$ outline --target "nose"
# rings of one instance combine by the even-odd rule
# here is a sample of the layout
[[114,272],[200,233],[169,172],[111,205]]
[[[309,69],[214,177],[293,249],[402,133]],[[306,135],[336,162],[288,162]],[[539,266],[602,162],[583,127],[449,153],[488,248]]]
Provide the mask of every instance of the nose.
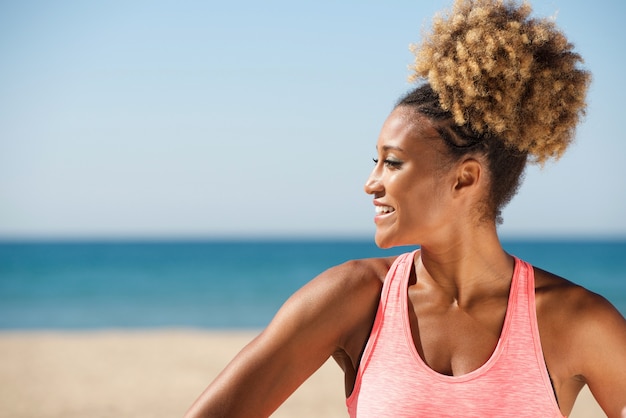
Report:
[[375,167],[370,174],[368,178],[365,183],[364,188],[365,193],[369,194],[373,194],[380,193],[383,189],[382,184],[380,180],[380,174],[378,168],[379,167]]

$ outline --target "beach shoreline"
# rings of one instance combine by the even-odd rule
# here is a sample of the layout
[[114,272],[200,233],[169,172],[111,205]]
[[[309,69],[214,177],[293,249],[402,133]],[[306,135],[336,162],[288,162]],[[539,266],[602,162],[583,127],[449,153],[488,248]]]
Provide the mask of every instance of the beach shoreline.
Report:
[[[236,353],[256,335],[258,331],[175,329],[117,330],[119,329],[82,331],[0,331],[0,394],[1,416],[20,418],[30,417],[59,418],[130,416],[137,418],[181,417],[194,400]],[[344,418],[348,416],[345,404],[342,372],[331,359],[294,393],[272,416],[280,418],[295,417],[306,418],[311,417]],[[605,417],[586,388],[578,399],[571,418],[588,418]]]

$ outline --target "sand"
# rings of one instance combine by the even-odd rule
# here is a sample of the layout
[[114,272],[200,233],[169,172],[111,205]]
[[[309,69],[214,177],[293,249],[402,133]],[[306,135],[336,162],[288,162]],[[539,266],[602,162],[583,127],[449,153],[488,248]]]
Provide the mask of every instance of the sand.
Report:
[[[254,336],[254,332],[216,332],[188,330],[121,331],[120,330],[84,332],[0,332],[0,417],[74,418],[127,417],[142,418],[181,417],[195,398],[241,347]],[[342,372],[331,360],[306,382],[272,417],[312,417],[347,417],[343,393]],[[579,397],[572,418],[605,417],[586,389]]]

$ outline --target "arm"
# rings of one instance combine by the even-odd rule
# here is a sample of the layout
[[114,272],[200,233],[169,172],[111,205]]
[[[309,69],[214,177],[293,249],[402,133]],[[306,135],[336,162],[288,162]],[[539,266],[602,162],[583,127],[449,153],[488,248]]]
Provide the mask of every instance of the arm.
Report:
[[285,303],[265,330],[242,350],[207,388],[186,414],[185,418],[212,417],[267,417],[334,353],[341,350],[346,341],[346,336],[353,334],[355,328],[363,327],[372,316],[380,293],[381,282],[368,267],[368,260],[349,262],[326,271],[298,291]]
[[535,267],[537,315],[543,352],[561,410],[565,415],[570,414],[579,391],[587,384],[599,405],[610,418],[626,418],[623,414],[626,407],[626,320],[605,298],[571,282]]
[[597,401],[609,418],[626,418],[626,321],[616,309],[604,298],[594,295],[595,300],[578,334],[583,377]]

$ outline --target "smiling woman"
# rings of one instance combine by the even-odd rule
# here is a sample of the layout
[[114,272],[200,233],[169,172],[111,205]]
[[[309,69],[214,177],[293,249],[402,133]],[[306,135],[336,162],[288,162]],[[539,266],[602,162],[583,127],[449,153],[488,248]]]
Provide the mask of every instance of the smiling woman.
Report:
[[432,35],[416,48],[415,76],[421,84],[401,99],[384,123],[377,144],[378,158],[364,190],[374,198],[377,245],[384,248],[414,244],[421,248],[396,257],[354,260],[329,269],[304,286],[284,304],[267,328],[239,353],[190,408],[187,417],[231,417],[268,416],[332,355],[344,372],[348,411],[351,417],[562,417],[569,414],[581,389],[587,384],[608,417],[620,417],[626,408],[626,321],[606,299],[551,273],[535,267],[504,250],[497,233],[501,210],[516,192],[527,161],[542,163],[560,156],[572,140],[577,122],[584,112],[589,73],[580,67],[581,58],[552,21],[530,17],[530,5],[500,0],[457,0],[451,11],[435,19]]
[[301,288],[283,305],[267,328],[240,352],[191,407],[186,417],[231,417],[268,416],[332,355],[344,373],[348,412],[351,417],[562,417],[569,414],[581,389],[587,384],[608,417],[620,417],[626,408],[626,321],[606,299],[555,275],[535,267],[502,249],[497,231],[501,210],[516,192],[527,161],[542,163],[561,156],[573,137],[576,124],[583,113],[590,74],[579,66],[582,60],[553,21],[531,17],[530,5],[498,0],[457,0],[452,10],[435,18],[432,34],[416,47],[415,77],[421,84],[400,100],[383,125],[377,144],[376,164],[364,188],[374,198],[377,245],[384,248],[414,244],[421,248],[396,257],[354,260],[329,269]]

